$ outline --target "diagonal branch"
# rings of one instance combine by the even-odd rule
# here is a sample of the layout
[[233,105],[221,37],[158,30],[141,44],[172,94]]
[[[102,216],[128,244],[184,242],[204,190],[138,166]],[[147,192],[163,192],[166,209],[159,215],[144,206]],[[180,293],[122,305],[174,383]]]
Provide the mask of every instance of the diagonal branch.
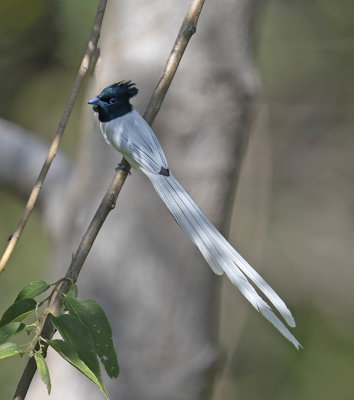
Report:
[[[152,124],[160,108],[172,80],[178,67],[180,61],[192,35],[195,33],[197,22],[205,0],[192,0],[190,6],[164,69],[163,74],[148,104],[144,117],[149,124]],[[115,206],[117,198],[126,179],[129,171],[120,169],[115,174],[108,189],[89,226],[84,235],[68,269],[66,276],[76,281],[96,237],[106,218],[109,213]],[[36,370],[36,364],[33,356],[28,362],[20,379],[14,396],[14,400],[23,400],[25,397],[31,383]],[[41,335],[45,339],[50,339],[53,335],[55,331],[49,316],[47,317],[44,324]],[[61,306],[60,296],[57,296],[54,302],[51,310],[54,315],[59,313]],[[66,294],[69,289],[70,283],[65,280],[59,289]],[[129,163],[123,158],[121,163],[130,169]]]
[[144,119],[151,125],[159,111],[166,94],[179,65],[181,59],[192,35],[196,32],[197,23],[205,0],[194,1],[191,2],[191,3],[173,47],[165,65],[163,74],[149,101],[147,108],[144,114]]
[[0,274],[4,269],[22,233],[36,203],[43,184],[52,162],[56,154],[78,94],[86,74],[92,61],[96,59],[95,55],[97,51],[97,44],[100,34],[101,27],[105,11],[107,0],[100,0],[87,46],[75,80],[71,91],[70,96],[57,129],[56,133],[49,150],[45,161],[34,185],[23,214],[14,232],[11,236],[6,249],[0,261]]

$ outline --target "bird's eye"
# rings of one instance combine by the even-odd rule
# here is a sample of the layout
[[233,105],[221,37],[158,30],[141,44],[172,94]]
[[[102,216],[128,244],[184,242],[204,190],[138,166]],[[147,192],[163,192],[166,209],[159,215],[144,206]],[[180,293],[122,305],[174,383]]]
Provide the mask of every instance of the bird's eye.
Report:
[[109,102],[111,104],[115,104],[117,102],[117,98],[114,98],[114,97],[110,99]]

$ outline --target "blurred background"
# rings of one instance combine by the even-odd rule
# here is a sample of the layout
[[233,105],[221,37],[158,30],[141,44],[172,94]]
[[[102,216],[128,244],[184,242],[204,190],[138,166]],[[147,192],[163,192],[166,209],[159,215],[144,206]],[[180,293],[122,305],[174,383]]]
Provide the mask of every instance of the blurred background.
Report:
[[[352,1],[314,0],[269,0],[264,2],[253,26],[254,31],[252,49],[261,84],[247,152],[245,156],[230,223],[231,238],[237,247],[277,291],[290,307],[297,323],[295,335],[305,348],[298,352],[249,306],[225,278],[221,285],[218,335],[220,343],[219,371],[214,386],[213,399],[352,399],[354,391],[353,372],[354,335],[353,293],[354,188],[354,121],[352,109],[354,102],[354,9]],[[81,59],[97,6],[97,1],[2,0],[0,6],[0,78],[1,84],[0,117],[25,128],[44,143],[49,143],[54,134]],[[0,314],[5,310],[26,282],[58,275],[47,271],[56,237],[43,226],[43,212],[39,207],[30,220],[5,272],[0,278]],[[27,194],[3,177],[0,181],[0,249],[4,250],[9,236],[15,227],[23,210]],[[83,90],[64,136],[61,148],[63,158],[68,165],[77,158],[80,128],[86,116],[82,109],[88,93]],[[9,398],[13,392],[25,363],[22,359],[1,360],[0,375],[0,398]],[[213,5],[206,2],[206,7],[222,7],[226,0]],[[197,34],[203,30],[203,12]],[[173,106],[173,85],[168,95]],[[5,145],[0,132],[0,147]],[[15,156],[12,163],[22,163]],[[86,290],[86,297],[96,295]],[[176,27],[183,20],[178,16]],[[170,50],[169,46],[164,49],[166,56]],[[192,51],[184,57],[194,57]],[[142,96],[148,100],[149,92]]]

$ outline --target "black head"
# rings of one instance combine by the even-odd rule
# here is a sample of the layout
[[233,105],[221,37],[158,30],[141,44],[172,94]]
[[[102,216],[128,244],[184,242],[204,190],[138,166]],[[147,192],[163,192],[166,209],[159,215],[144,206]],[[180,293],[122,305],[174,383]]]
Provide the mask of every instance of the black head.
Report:
[[137,94],[138,90],[135,86],[135,84],[130,81],[121,81],[111,85],[102,90],[102,92],[95,98],[90,100],[87,104],[93,105],[93,110],[99,114],[99,120],[102,122],[107,122],[113,119],[120,117],[124,115],[132,110],[132,106],[130,103],[129,99]]

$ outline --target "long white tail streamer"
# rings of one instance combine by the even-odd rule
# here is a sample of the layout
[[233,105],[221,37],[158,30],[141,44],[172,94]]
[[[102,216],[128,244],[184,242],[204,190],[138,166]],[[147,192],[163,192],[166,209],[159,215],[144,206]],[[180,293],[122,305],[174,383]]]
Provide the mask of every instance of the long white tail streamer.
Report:
[[281,315],[290,327],[295,327],[295,322],[291,313],[283,301],[269,285],[226,240],[207,218],[173,175],[168,176],[164,176],[160,174],[152,173],[142,169],[142,170],[148,177],[159,195],[180,227],[191,239],[199,249],[206,260],[215,273],[220,275],[225,272],[231,281],[241,292],[253,306],[257,310],[287,338],[298,350],[301,345],[282,322],[274,313],[270,306],[261,298],[249,281],[250,280],[265,295]]

